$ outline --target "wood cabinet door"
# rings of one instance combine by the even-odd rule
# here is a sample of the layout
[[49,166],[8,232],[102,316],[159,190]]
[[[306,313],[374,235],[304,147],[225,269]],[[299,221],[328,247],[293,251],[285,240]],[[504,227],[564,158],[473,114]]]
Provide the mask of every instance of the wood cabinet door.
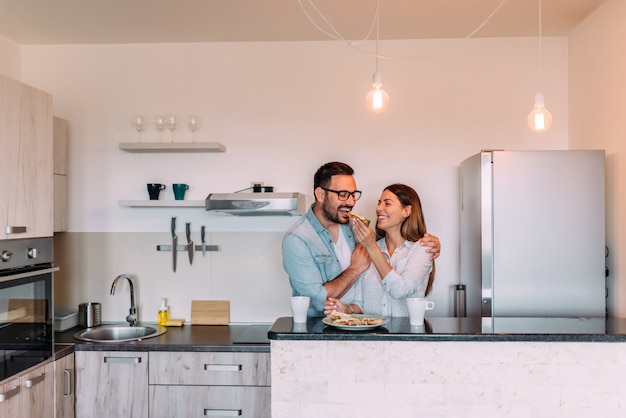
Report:
[[148,353],[140,352],[94,351],[92,352],[78,351],[75,354],[76,387],[76,408],[75,412],[77,417],[107,417],[148,418]]
[[[44,92],[6,77],[0,77],[0,150],[0,228],[0,239],[53,236],[52,191],[52,96]],[[25,232],[6,233],[6,227],[26,227]]]
[[50,362],[29,373],[20,377],[21,386],[20,405],[21,413],[20,417],[54,418],[54,363]]
[[160,385],[150,385],[150,418],[167,418],[213,416],[218,417],[271,418],[270,387],[245,386],[202,386],[182,385],[178,386]]
[[270,353],[212,352],[150,352],[150,384],[218,385],[265,386],[270,386]]
[[20,417],[20,397],[21,387],[19,378],[17,378],[0,385],[0,418],[13,418]]
[[56,361],[55,362],[55,385],[56,412],[56,418],[73,418],[75,415],[74,411],[75,389],[75,379],[74,354],[72,353]]

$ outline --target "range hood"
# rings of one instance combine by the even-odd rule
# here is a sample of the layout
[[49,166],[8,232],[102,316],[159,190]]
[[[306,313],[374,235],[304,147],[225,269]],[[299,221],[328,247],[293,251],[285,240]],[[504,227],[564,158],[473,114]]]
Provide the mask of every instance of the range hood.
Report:
[[256,193],[237,193],[223,194],[217,193],[209,194],[205,202],[205,207],[208,212],[219,212],[239,216],[299,216],[305,214],[308,208],[307,196],[301,193],[291,192],[276,193],[272,192]]

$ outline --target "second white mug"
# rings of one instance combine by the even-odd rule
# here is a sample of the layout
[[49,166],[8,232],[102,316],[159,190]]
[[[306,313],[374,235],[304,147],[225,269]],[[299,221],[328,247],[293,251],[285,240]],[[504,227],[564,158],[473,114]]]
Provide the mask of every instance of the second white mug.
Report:
[[422,298],[406,298],[409,315],[410,325],[423,325],[424,323],[425,311],[434,309],[435,303]]

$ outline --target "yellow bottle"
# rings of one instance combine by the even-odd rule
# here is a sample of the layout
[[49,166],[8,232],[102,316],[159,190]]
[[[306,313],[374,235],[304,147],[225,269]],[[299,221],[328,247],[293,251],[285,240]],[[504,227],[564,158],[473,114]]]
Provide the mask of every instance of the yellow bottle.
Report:
[[159,307],[158,314],[158,325],[161,326],[166,326],[169,319],[169,308],[166,304],[166,298],[161,299],[161,306]]

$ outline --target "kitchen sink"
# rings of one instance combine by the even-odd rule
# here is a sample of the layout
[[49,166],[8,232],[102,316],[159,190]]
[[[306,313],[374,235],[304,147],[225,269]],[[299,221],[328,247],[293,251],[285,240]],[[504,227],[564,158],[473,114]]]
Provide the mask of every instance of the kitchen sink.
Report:
[[162,335],[168,330],[164,327],[140,326],[116,325],[106,325],[97,327],[85,329],[74,334],[74,338],[85,341],[94,342],[124,342],[137,341]]

